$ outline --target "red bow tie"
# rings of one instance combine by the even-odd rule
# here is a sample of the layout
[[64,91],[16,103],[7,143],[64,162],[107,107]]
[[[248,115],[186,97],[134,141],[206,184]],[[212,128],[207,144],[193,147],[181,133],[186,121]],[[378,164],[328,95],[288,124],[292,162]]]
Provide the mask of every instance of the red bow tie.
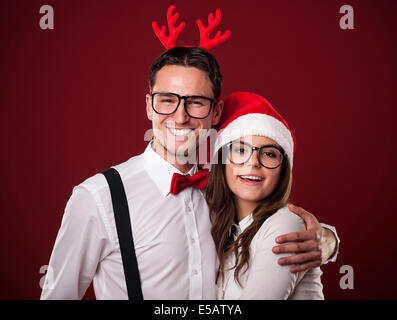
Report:
[[197,172],[191,176],[187,176],[176,173],[174,173],[172,178],[170,190],[170,193],[175,194],[179,193],[181,191],[188,186],[191,186],[199,189],[203,189],[206,187],[208,179],[209,174],[209,170],[207,169],[202,169]]

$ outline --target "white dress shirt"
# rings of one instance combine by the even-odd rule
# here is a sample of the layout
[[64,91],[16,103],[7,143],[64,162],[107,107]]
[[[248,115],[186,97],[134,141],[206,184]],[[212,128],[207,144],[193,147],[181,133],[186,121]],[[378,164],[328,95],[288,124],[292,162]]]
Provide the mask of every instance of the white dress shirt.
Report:
[[[152,150],[150,142],[144,153],[134,157],[115,167],[119,172],[123,181],[129,207],[133,234],[144,299],[216,299],[215,277],[217,268],[215,248],[211,234],[209,214],[203,191],[188,187],[176,195],[169,193],[172,175],[181,172]],[[97,299],[128,299],[127,291],[110,193],[106,178],[101,174],[97,174],[75,187],[66,207],[61,226],[51,255],[41,299],[81,299],[92,281]],[[188,174],[193,174],[198,170],[195,165]],[[282,230],[273,237],[283,234]]]
[[[231,253],[226,260],[225,270],[225,280],[223,284],[219,278],[217,288],[217,298],[230,300],[239,299],[249,299],[253,300],[268,299],[272,300],[295,299],[324,299],[322,288],[321,278],[322,272],[319,267],[306,271],[295,273],[289,271],[290,266],[280,266],[277,261],[280,257],[290,255],[288,254],[277,254],[272,253],[272,247],[276,245],[275,239],[278,235],[296,231],[305,231],[305,226],[303,220],[298,216],[289,211],[288,207],[283,207],[265,221],[255,235],[250,245],[250,253],[249,268],[244,274],[240,273],[240,280],[242,287],[235,281],[234,276],[235,255]],[[252,222],[252,213],[250,215],[241,220],[238,225],[233,226],[233,232],[235,240]]]
[[[116,167],[122,178],[130,211],[131,222],[144,299],[216,299],[215,277],[216,273],[216,251],[210,231],[210,224],[208,208],[202,191],[191,187],[186,188],[176,195],[169,194],[172,174],[181,172],[152,150],[150,142],[144,153],[134,157]],[[105,177],[101,174],[97,174],[75,187],[66,207],[65,212],[49,263],[46,282],[40,299],[81,299],[92,280],[97,299],[128,299],[123,267],[109,188]],[[188,174],[194,174],[197,170],[196,165]]]

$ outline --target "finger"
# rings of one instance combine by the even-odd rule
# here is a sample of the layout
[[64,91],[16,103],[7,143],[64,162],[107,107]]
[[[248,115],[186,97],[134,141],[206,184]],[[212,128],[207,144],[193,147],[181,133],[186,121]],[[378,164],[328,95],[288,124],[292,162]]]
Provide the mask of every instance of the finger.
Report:
[[296,206],[292,204],[288,204],[288,208],[294,213],[301,217],[304,221],[307,226],[308,223],[312,223],[312,219],[313,215],[304,209],[300,207]]
[[276,238],[276,242],[281,244],[281,243],[297,241],[302,241],[318,239],[315,231],[303,231],[301,232],[293,232],[279,236]]
[[295,266],[290,267],[290,272],[294,273],[303,271],[311,269],[317,267],[321,266],[321,259],[319,260],[315,260],[301,265]]
[[300,215],[306,211],[302,208],[298,206],[294,205],[290,203],[288,205],[289,210],[298,215]]
[[289,256],[290,257],[285,257],[278,259],[278,263],[281,265],[286,265],[299,264],[299,265],[308,263],[317,260],[319,260],[321,264],[321,251],[313,251],[305,253]]
[[315,251],[319,250],[319,245],[317,241],[313,240],[307,240],[309,241],[302,242],[298,242],[290,243],[273,247],[272,251],[277,254],[282,253],[295,253],[302,252]]

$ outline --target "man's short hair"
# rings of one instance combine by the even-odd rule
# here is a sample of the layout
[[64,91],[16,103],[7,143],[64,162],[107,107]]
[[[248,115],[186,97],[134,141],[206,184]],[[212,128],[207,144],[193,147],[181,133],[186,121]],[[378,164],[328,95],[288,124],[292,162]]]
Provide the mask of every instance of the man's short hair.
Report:
[[168,50],[163,53],[155,60],[150,69],[148,82],[151,92],[155,83],[157,72],[163,67],[167,65],[178,65],[188,67],[194,67],[205,72],[208,76],[212,84],[212,87],[215,99],[219,98],[221,92],[222,76],[218,62],[213,55],[206,50],[200,47],[175,47]]

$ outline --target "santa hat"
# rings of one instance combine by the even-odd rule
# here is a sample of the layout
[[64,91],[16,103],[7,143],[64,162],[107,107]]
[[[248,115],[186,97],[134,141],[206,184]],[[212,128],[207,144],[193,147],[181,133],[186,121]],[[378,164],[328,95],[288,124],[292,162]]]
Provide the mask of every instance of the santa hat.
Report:
[[292,169],[293,157],[295,151],[296,141],[293,133],[286,122],[276,110],[271,105],[266,99],[256,94],[248,92],[235,92],[228,96],[224,101],[224,107],[219,125],[218,126],[218,131],[215,142],[214,155],[221,148],[227,144],[235,140],[245,136],[256,135],[268,137],[278,143],[283,149],[288,157]]

